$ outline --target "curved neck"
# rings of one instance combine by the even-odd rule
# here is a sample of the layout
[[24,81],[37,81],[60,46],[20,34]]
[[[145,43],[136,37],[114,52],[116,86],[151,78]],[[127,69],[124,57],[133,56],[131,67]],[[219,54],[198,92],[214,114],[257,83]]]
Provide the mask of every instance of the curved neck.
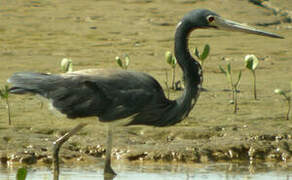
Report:
[[167,100],[163,95],[163,100],[157,104],[149,106],[143,111],[134,116],[134,120],[129,123],[128,125],[140,124],[160,126],[169,126],[178,123],[184,119],[188,115],[190,111],[194,106],[199,95],[202,80],[201,71],[201,67],[199,63],[193,59],[188,49],[188,44],[187,40],[190,33],[194,28],[194,27],[189,26],[187,22],[181,23],[177,26],[175,37],[175,55],[178,63],[183,71],[185,88],[182,96],[175,100]]
[[192,57],[189,51],[188,46],[188,38],[190,34],[196,27],[191,26],[187,23],[184,23],[183,21],[178,24],[175,35],[175,56],[179,65],[182,68],[184,79],[185,88],[183,93],[182,96],[177,99],[176,100],[178,107],[180,107],[182,114],[181,113],[182,118],[183,118],[188,115],[190,111],[194,106],[199,95],[200,89],[201,89],[202,77],[202,72],[200,64],[193,58]]

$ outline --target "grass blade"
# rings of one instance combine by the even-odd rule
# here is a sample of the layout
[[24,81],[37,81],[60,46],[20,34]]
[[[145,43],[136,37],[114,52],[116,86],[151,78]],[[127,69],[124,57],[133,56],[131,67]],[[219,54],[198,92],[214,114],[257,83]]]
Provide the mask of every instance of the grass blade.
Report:
[[195,47],[195,51],[194,53],[200,60],[200,54],[197,47],[196,49]]
[[223,74],[224,73],[227,77],[227,73],[222,66],[219,65],[219,68]]
[[227,73],[230,74],[231,74],[231,64],[229,62],[227,65]]

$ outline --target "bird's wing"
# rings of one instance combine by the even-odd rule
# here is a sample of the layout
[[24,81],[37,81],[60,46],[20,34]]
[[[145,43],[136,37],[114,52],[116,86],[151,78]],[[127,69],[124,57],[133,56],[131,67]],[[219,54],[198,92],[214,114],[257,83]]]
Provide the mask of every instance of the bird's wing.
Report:
[[157,82],[149,76],[142,73],[121,71],[118,71],[114,73],[108,73],[108,71],[104,71],[96,70],[95,74],[88,71],[82,71],[59,75],[55,75],[35,73],[15,73],[9,80],[12,84],[11,93],[24,93],[29,92],[39,94],[51,100],[54,107],[71,118],[94,116],[99,116],[102,121],[111,121],[132,115],[140,111],[145,106],[164,97],[163,91]]
[[148,75],[143,73],[127,71],[120,71],[116,72],[113,72],[108,75],[103,74],[103,77],[99,76],[94,76],[90,75],[86,80],[86,85],[92,89],[98,88],[96,90],[102,91],[107,100],[111,102],[103,112],[103,113],[99,115],[101,121],[112,121],[118,119],[124,118],[135,114],[142,111],[144,107],[150,104],[155,104],[161,102],[165,97],[162,89],[159,84],[155,79]]

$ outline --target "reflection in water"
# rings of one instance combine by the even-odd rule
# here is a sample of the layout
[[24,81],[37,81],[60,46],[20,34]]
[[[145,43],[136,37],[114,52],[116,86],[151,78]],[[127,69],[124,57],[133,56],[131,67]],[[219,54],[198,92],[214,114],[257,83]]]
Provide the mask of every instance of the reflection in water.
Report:
[[104,180],[111,180],[115,179],[116,175],[112,176],[108,176],[104,175]]
[[[121,163],[114,166],[118,173],[114,180],[156,180],[156,179],[163,180],[204,180],[209,179],[214,180],[218,179],[227,180],[240,179],[247,180],[292,180],[292,164],[258,164],[252,167],[246,164],[224,163],[220,164],[207,164],[209,165],[195,164],[190,165],[184,164],[161,164],[157,163],[152,165],[146,164],[142,164],[130,165],[126,163],[124,164]],[[91,166],[89,167],[70,167],[62,168],[61,171],[60,180],[100,180],[104,179],[103,174],[103,168]],[[44,167],[40,167],[36,168],[29,168],[27,180],[51,180],[53,176],[51,169]],[[7,167],[0,167],[0,180],[14,180],[17,168]]]

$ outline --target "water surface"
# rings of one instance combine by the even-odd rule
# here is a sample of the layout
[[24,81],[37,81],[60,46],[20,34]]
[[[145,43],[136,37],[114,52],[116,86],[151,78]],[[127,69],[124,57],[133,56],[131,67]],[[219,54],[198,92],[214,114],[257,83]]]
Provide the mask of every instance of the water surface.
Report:
[[[251,179],[258,180],[292,180],[292,166],[288,164],[283,165],[269,164],[259,164],[256,166],[250,166],[245,164],[215,163],[217,164],[201,165],[184,165],[180,164],[176,165],[172,164],[138,164],[134,165],[124,164],[118,164],[114,166],[119,175],[114,180],[152,180],[156,179],[163,180],[191,180],[189,179],[202,180],[210,179],[215,180],[231,180]],[[88,167],[66,167],[61,169],[60,180],[94,180],[103,179],[103,173],[102,168],[94,166],[90,166]],[[46,167],[40,167],[36,168],[29,168],[27,180],[44,180],[53,178],[51,169]],[[10,168],[0,167],[0,179],[10,180],[15,179],[17,168]]]

